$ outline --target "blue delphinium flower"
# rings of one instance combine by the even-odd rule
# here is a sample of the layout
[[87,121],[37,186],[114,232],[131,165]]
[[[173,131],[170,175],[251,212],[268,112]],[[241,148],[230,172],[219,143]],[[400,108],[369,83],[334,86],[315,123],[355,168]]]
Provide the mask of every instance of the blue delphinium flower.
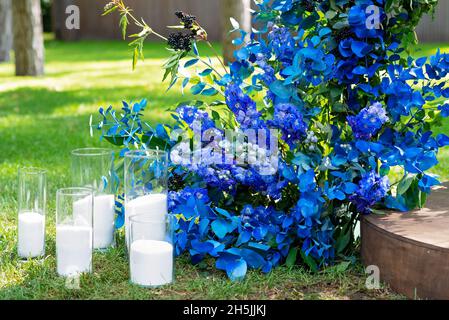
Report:
[[390,189],[390,185],[389,180],[387,176],[381,176],[373,170],[364,174],[358,184],[359,186],[354,195],[351,195],[349,198],[352,203],[356,205],[357,211],[361,213],[366,214],[370,213],[370,208],[377,203],[387,196],[387,194]]
[[277,58],[280,61],[287,65],[291,65],[295,51],[295,41],[288,28],[274,26],[271,31],[268,35],[269,43]]
[[257,59],[257,65],[262,69],[263,73],[254,77],[257,79],[259,79],[268,87],[276,80],[275,71],[273,67],[269,64],[267,62],[264,58],[263,55],[262,57]]
[[305,137],[307,129],[307,125],[304,120],[303,116],[296,106],[292,104],[288,103],[282,103],[275,105],[273,119],[268,122],[271,126],[280,130],[282,134],[282,138],[291,148]]
[[200,129],[204,131],[215,127],[214,121],[211,119],[206,111],[200,110],[196,107],[188,105],[177,107],[176,111],[180,118],[181,119],[186,122],[189,127],[196,131]]
[[225,92],[226,102],[228,106],[232,111],[235,115],[237,121],[240,125],[241,129],[246,129],[253,128],[251,129],[261,128],[265,127],[265,123],[261,118],[261,114],[257,110],[255,101],[251,99],[248,95],[244,93],[238,84],[232,83],[227,86]]
[[347,118],[348,122],[352,129],[354,135],[356,139],[368,140],[372,138],[382,127],[388,120],[385,110],[380,103],[377,102],[372,105],[366,108],[362,109],[358,115],[354,116],[350,116]]

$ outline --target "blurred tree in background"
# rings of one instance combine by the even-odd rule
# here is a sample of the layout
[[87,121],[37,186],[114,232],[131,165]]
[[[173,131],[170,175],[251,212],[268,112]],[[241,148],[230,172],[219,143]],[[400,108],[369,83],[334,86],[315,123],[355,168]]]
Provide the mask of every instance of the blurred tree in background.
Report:
[[12,21],[11,0],[0,0],[0,62],[5,62],[10,60],[10,52],[12,48]]
[[15,57],[16,75],[21,76],[36,76],[44,74],[44,49],[43,32],[41,10],[41,4],[40,0],[12,0],[12,6],[13,28]]

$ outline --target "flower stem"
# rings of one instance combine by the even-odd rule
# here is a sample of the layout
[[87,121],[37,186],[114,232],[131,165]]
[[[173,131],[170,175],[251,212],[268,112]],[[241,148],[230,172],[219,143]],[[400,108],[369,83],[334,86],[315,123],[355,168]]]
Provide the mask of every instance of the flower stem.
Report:
[[143,29],[148,28],[150,31],[151,29],[151,34],[153,34],[163,40],[165,41],[169,40],[167,38],[155,31],[144,22],[144,24],[143,24],[139,21],[136,18],[131,12],[131,10],[126,7],[123,2],[118,2],[117,5],[119,9],[119,11],[131,18],[135,23],[135,24]]
[[220,77],[222,77],[221,73],[214,67],[209,63],[202,58],[201,56],[193,54],[190,54],[190,56],[191,56],[198,59],[200,61],[205,65],[211,69]]
[[223,60],[220,57],[220,56],[213,46],[209,41],[206,41],[207,44],[212,50],[219,61],[221,65],[225,71],[226,74],[228,72]]

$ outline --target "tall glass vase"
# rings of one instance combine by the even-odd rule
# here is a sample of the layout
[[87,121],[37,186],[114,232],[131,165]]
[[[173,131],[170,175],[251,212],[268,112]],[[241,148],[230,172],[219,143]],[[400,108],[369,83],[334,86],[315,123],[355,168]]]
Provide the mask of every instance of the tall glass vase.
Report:
[[130,151],[125,154],[124,166],[125,186],[125,229],[126,243],[129,244],[129,220],[131,216],[143,214],[150,215],[153,221],[158,221],[162,222],[166,221],[168,212],[167,207],[167,190],[168,168],[168,153],[158,150],[137,150],[135,151]]
[[36,168],[20,168],[18,176],[19,180],[18,199],[18,256],[23,259],[41,257],[45,254],[45,232],[46,198],[46,171]]
[[94,195],[94,209],[93,214],[94,224],[94,249],[105,250],[115,245],[115,195],[113,173],[114,175],[114,153],[111,149],[95,148],[85,148],[72,150],[72,178],[73,186],[92,188]]
[[61,276],[73,276],[82,273],[90,273],[92,269],[93,235],[93,192],[91,188],[66,188],[57,190],[56,201],[56,245],[57,273]]

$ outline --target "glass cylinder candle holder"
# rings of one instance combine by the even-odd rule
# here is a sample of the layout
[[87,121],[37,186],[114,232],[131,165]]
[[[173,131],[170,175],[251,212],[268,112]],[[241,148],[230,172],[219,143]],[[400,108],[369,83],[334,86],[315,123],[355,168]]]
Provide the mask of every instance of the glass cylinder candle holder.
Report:
[[103,250],[107,249],[115,245],[115,192],[114,188],[115,184],[114,175],[114,153],[111,149],[95,148],[85,148],[72,150],[72,185],[76,187],[87,187],[93,189],[94,197],[94,207],[93,211],[94,227],[94,249]]
[[20,168],[18,175],[19,182],[18,197],[18,256],[23,259],[41,257],[45,255],[45,225],[46,203],[46,172],[38,168]]
[[168,214],[167,207],[167,183],[168,161],[168,155],[166,152],[157,150],[138,150],[136,151],[130,151],[126,153],[124,162],[125,188],[125,235],[127,244],[129,245],[129,221],[130,217],[140,214],[148,214],[152,216],[152,220],[164,222]]
[[57,190],[56,209],[56,243],[57,273],[61,276],[73,276],[82,273],[88,273],[92,271],[93,233],[93,191],[89,188],[66,188]]
[[167,215],[163,220],[154,220],[154,215],[150,213],[133,215],[129,218],[130,228],[130,240],[129,258],[131,283],[146,287],[157,287],[172,283],[174,278],[174,256],[173,233],[173,220],[171,215]]

